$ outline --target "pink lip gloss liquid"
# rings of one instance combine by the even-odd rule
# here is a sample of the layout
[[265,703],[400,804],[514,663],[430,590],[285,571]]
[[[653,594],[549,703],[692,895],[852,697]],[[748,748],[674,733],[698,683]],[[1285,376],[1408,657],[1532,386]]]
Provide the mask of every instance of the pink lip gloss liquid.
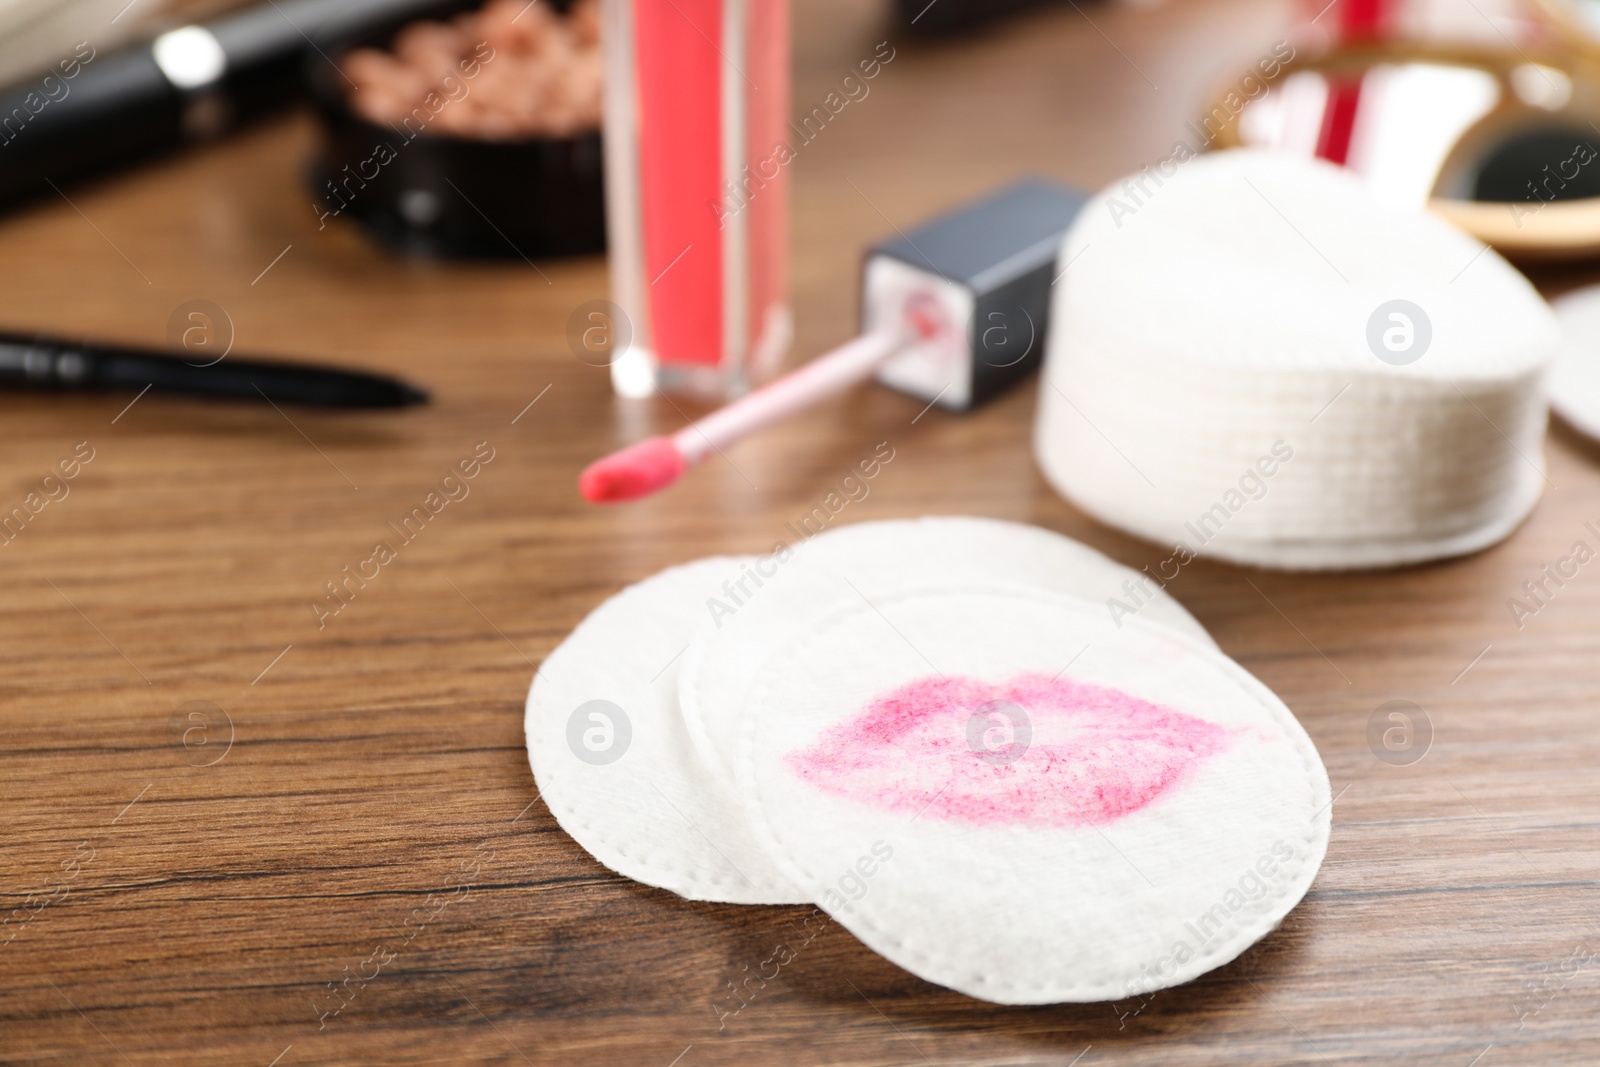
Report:
[[612,363],[613,385],[621,395],[647,395],[657,388],[723,399],[771,375],[787,349],[793,330],[787,298],[788,203],[785,130],[789,103],[789,0],[602,0],[605,76],[607,213],[613,299],[627,318],[631,341]]

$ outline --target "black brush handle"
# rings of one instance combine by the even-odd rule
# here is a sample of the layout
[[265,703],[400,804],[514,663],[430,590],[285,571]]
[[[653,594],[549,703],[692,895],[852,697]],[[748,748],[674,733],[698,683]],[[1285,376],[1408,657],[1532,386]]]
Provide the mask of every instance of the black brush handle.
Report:
[[304,92],[303,66],[309,39],[331,25],[370,19],[422,17],[455,7],[442,0],[270,0],[186,30],[200,32],[202,48],[218,49],[224,58],[216,77],[201,84],[176,84],[173,71],[164,71],[150,40],[118,50],[97,50],[89,40],[34,77],[0,89],[0,207],[172,150],[186,142],[217,134],[290,103]]
[[225,359],[210,363],[192,363],[178,357],[147,350],[93,345],[71,345],[63,342],[0,334],[0,388],[23,388],[61,392],[150,391],[227,399],[322,407],[363,408],[391,408],[427,402],[428,393],[395,378],[299,363]]

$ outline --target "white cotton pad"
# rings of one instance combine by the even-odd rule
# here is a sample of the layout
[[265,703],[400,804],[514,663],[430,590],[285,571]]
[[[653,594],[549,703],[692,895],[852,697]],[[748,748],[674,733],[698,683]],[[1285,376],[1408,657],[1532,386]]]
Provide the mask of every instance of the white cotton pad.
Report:
[[530,762],[543,801],[565,831],[610,870],[691,899],[741,903],[803,903],[810,900],[778,874],[754,840],[745,804],[734,796],[726,776],[705,766],[685,732],[677,701],[678,667],[696,626],[704,619],[705,600],[748,559],[718,556],[671,568],[621,591],[594,610],[539,667],[527,698],[525,728]]
[[771,652],[789,642],[797,630],[842,606],[855,605],[935,580],[1006,584],[1084,597],[1099,606],[1104,629],[1114,630],[1123,615],[1106,604],[1112,598],[1154,621],[1183,630],[1202,643],[1212,642],[1202,626],[1173,598],[1161,590],[1158,579],[1123,566],[1080,543],[1036,526],[976,517],[929,517],[844,525],[753,562],[706,603],[707,624],[686,652],[680,675],[680,700],[689,732],[707,760],[733,776],[733,745],[744,717],[748,690],[755,673]]
[[1542,489],[1543,374],[1560,337],[1550,310],[1528,282],[1495,253],[1432,215],[1384,206],[1353,174],[1323,162],[1257,150],[1219,152],[1111,187],[1086,206],[1065,239],[1040,392],[1034,450],[1046,478],[1075,504],[1116,527],[1197,553],[1265,566],[1314,569],[1394,565],[1474,551],[1505,537],[1532,509]]
[[1591,286],[1558,298],[1553,305],[1563,336],[1562,352],[1551,371],[1548,387],[1550,402],[1558,414],[1575,428],[1592,438],[1600,441],[1600,286]]
[[985,1000],[1009,1004],[1110,1000],[1183,982],[1227,962],[1274,928],[1307,891],[1328,845],[1331,800],[1327,775],[1311,742],[1287,708],[1244,670],[1198,638],[1138,617],[1108,630],[1100,606],[1077,598],[1008,588],[928,588],[842,608],[791,637],[763,666],[753,686],[741,733],[739,777],[764,843],[781,871],[873,950],[927,980]]

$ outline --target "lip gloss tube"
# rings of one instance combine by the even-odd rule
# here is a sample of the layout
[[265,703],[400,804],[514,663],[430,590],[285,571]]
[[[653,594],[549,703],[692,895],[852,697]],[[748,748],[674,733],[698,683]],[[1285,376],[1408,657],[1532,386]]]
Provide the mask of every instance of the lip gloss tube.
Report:
[[612,298],[626,317],[630,342],[611,365],[614,388],[623,396],[645,396],[657,389],[724,400],[773,375],[794,332],[787,296],[788,198],[789,15],[788,0],[601,0],[605,59],[605,156]]

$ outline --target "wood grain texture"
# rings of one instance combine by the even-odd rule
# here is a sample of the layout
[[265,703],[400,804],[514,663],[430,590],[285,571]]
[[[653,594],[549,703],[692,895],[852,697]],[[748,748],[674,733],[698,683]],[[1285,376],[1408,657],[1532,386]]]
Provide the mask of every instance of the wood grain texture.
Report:
[[[763,551],[878,440],[898,451],[848,520],[966,512],[1041,523],[1140,568],[1167,553],[1096,525],[1049,492],[1028,457],[1032,386],[963,419],[878,389],[861,390],[735,450],[659,498],[617,511],[583,506],[573,488],[581,465],[615,445],[683,423],[675,405],[617,403],[602,373],[572,357],[563,334],[573,308],[606,292],[602,262],[451,266],[388,260],[341,225],[319,231],[301,176],[313,129],[298,117],[0,219],[0,326],[161,343],[173,308],[203,298],[228,309],[240,351],[330,357],[430,382],[436,403],[399,414],[319,414],[158,399],[0,397],[0,509],[8,510],[81,441],[95,457],[0,553],[0,813],[0,915],[0,1061],[54,1064],[957,1064],[1591,1064],[1600,1058],[1594,923],[1600,867],[1600,563],[1590,564],[1519,630],[1505,602],[1600,520],[1600,452],[1558,430],[1548,446],[1551,485],[1533,518],[1506,543],[1469,559],[1381,574],[1305,577],[1196,562],[1170,587],[1231,654],[1281,695],[1317,742],[1338,793],[1329,858],[1310,893],[1279,930],[1226,968],[1142,1002],[1008,1010],[928,986],[829,927],[720,1032],[712,1001],[795,934],[808,909],[695,905],[610,875],[562,833],[537,798],[522,743],[522,702],[533,668],[600,599],[661,567],[709,553]],[[896,40],[894,63],[795,163],[797,359],[849,336],[858,250],[868,241],[1025,170],[1092,186],[1165,155],[1210,83],[1267,48],[1282,12],[1267,0],[1220,0],[1161,9],[1062,6],[948,43]],[[322,630],[307,605],[481,441],[495,459]],[[833,0],[800,5],[796,102],[805,106],[892,31],[878,8]],[[1414,766],[1385,765],[1367,747],[1368,717],[1391,698],[1422,705],[1436,736]],[[377,970],[331,1018],[329,984]],[[995,910],[1072,907],[1072,900],[1015,900],[996,884]]]

